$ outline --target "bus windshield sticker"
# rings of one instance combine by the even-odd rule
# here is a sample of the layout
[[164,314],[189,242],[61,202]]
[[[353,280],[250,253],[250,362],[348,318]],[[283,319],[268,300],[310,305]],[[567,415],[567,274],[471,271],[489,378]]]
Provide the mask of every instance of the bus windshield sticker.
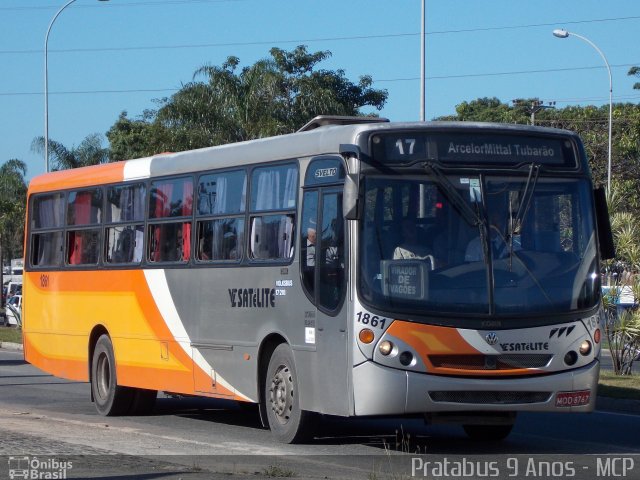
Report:
[[460,184],[467,185],[465,184],[469,184],[470,181],[469,178],[461,177],[460,180]]
[[469,181],[470,201],[474,203],[482,203],[481,194],[480,184],[479,179],[470,179]]
[[383,276],[384,294],[391,297],[413,300],[424,300],[428,291],[427,284],[427,271],[425,267],[426,262],[422,261],[394,260],[382,260],[383,268]]

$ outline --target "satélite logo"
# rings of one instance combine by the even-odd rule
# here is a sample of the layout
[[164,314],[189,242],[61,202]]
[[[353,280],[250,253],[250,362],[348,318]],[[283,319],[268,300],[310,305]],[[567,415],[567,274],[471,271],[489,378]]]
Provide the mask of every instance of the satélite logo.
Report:
[[496,345],[498,341],[498,337],[496,333],[494,332],[489,332],[485,337],[486,342],[490,345]]

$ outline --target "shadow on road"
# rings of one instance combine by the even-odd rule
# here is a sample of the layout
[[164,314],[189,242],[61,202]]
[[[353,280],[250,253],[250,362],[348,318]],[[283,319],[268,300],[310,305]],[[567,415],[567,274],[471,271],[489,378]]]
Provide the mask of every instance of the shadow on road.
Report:
[[[318,416],[317,433],[307,444],[320,446],[351,445],[361,445],[395,453],[426,454],[426,453],[457,454],[464,452],[478,454],[511,453],[558,453],[557,447],[549,445],[542,445],[534,452],[530,442],[519,442],[517,435],[499,443],[473,441],[466,436],[460,426],[452,425],[427,425],[421,417],[405,418],[401,417],[389,418],[357,418],[345,419],[341,417]],[[257,404],[239,404],[234,401],[193,397],[159,398],[152,416],[172,415],[197,420],[233,426],[263,429],[259,417]]]
[[2,359],[4,360],[0,360],[0,367],[7,366],[7,367],[12,366],[16,366],[25,365],[28,363],[27,362],[21,359]]

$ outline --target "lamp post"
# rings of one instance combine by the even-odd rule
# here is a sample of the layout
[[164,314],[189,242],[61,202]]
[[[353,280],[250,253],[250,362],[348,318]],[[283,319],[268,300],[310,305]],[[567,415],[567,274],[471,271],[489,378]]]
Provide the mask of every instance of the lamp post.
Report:
[[607,192],[610,192],[611,188],[612,142],[612,78],[611,69],[606,57],[600,49],[591,41],[585,37],[575,33],[562,29],[553,30],[553,35],[558,38],[566,38],[571,35],[581,39],[593,47],[597,51],[604,61],[607,68],[609,79],[609,115],[608,138],[608,156],[607,179]]
[[[50,32],[55,21],[64,9],[76,1],[77,0],[70,0],[62,6],[56,13],[49,24],[45,37],[44,52],[44,90],[45,104],[44,108],[45,122],[44,148],[45,164],[45,171],[49,173],[49,160],[48,143],[49,139],[48,132],[48,43]],[[110,1],[108,0],[97,0],[100,1]]]
[[425,83],[426,79],[425,74],[425,33],[425,20],[426,8],[425,4],[426,0],[422,0],[421,5],[421,78],[420,101],[420,120],[424,122],[425,120],[425,106],[426,102],[425,95]]

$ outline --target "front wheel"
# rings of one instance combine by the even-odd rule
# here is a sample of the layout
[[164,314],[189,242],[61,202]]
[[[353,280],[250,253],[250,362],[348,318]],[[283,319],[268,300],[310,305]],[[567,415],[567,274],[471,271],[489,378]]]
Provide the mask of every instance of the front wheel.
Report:
[[280,344],[274,351],[270,359],[265,380],[264,401],[269,426],[272,432],[278,440],[284,443],[294,443],[302,441],[310,436],[312,428],[313,413],[300,410],[299,395],[299,386],[292,352],[288,344]]
[[102,335],[97,341],[92,358],[91,369],[91,388],[96,408],[101,415],[110,416],[115,416],[127,414],[131,406],[134,395],[134,390],[127,387],[118,386],[117,381],[115,363],[115,359],[112,343],[108,335]]

